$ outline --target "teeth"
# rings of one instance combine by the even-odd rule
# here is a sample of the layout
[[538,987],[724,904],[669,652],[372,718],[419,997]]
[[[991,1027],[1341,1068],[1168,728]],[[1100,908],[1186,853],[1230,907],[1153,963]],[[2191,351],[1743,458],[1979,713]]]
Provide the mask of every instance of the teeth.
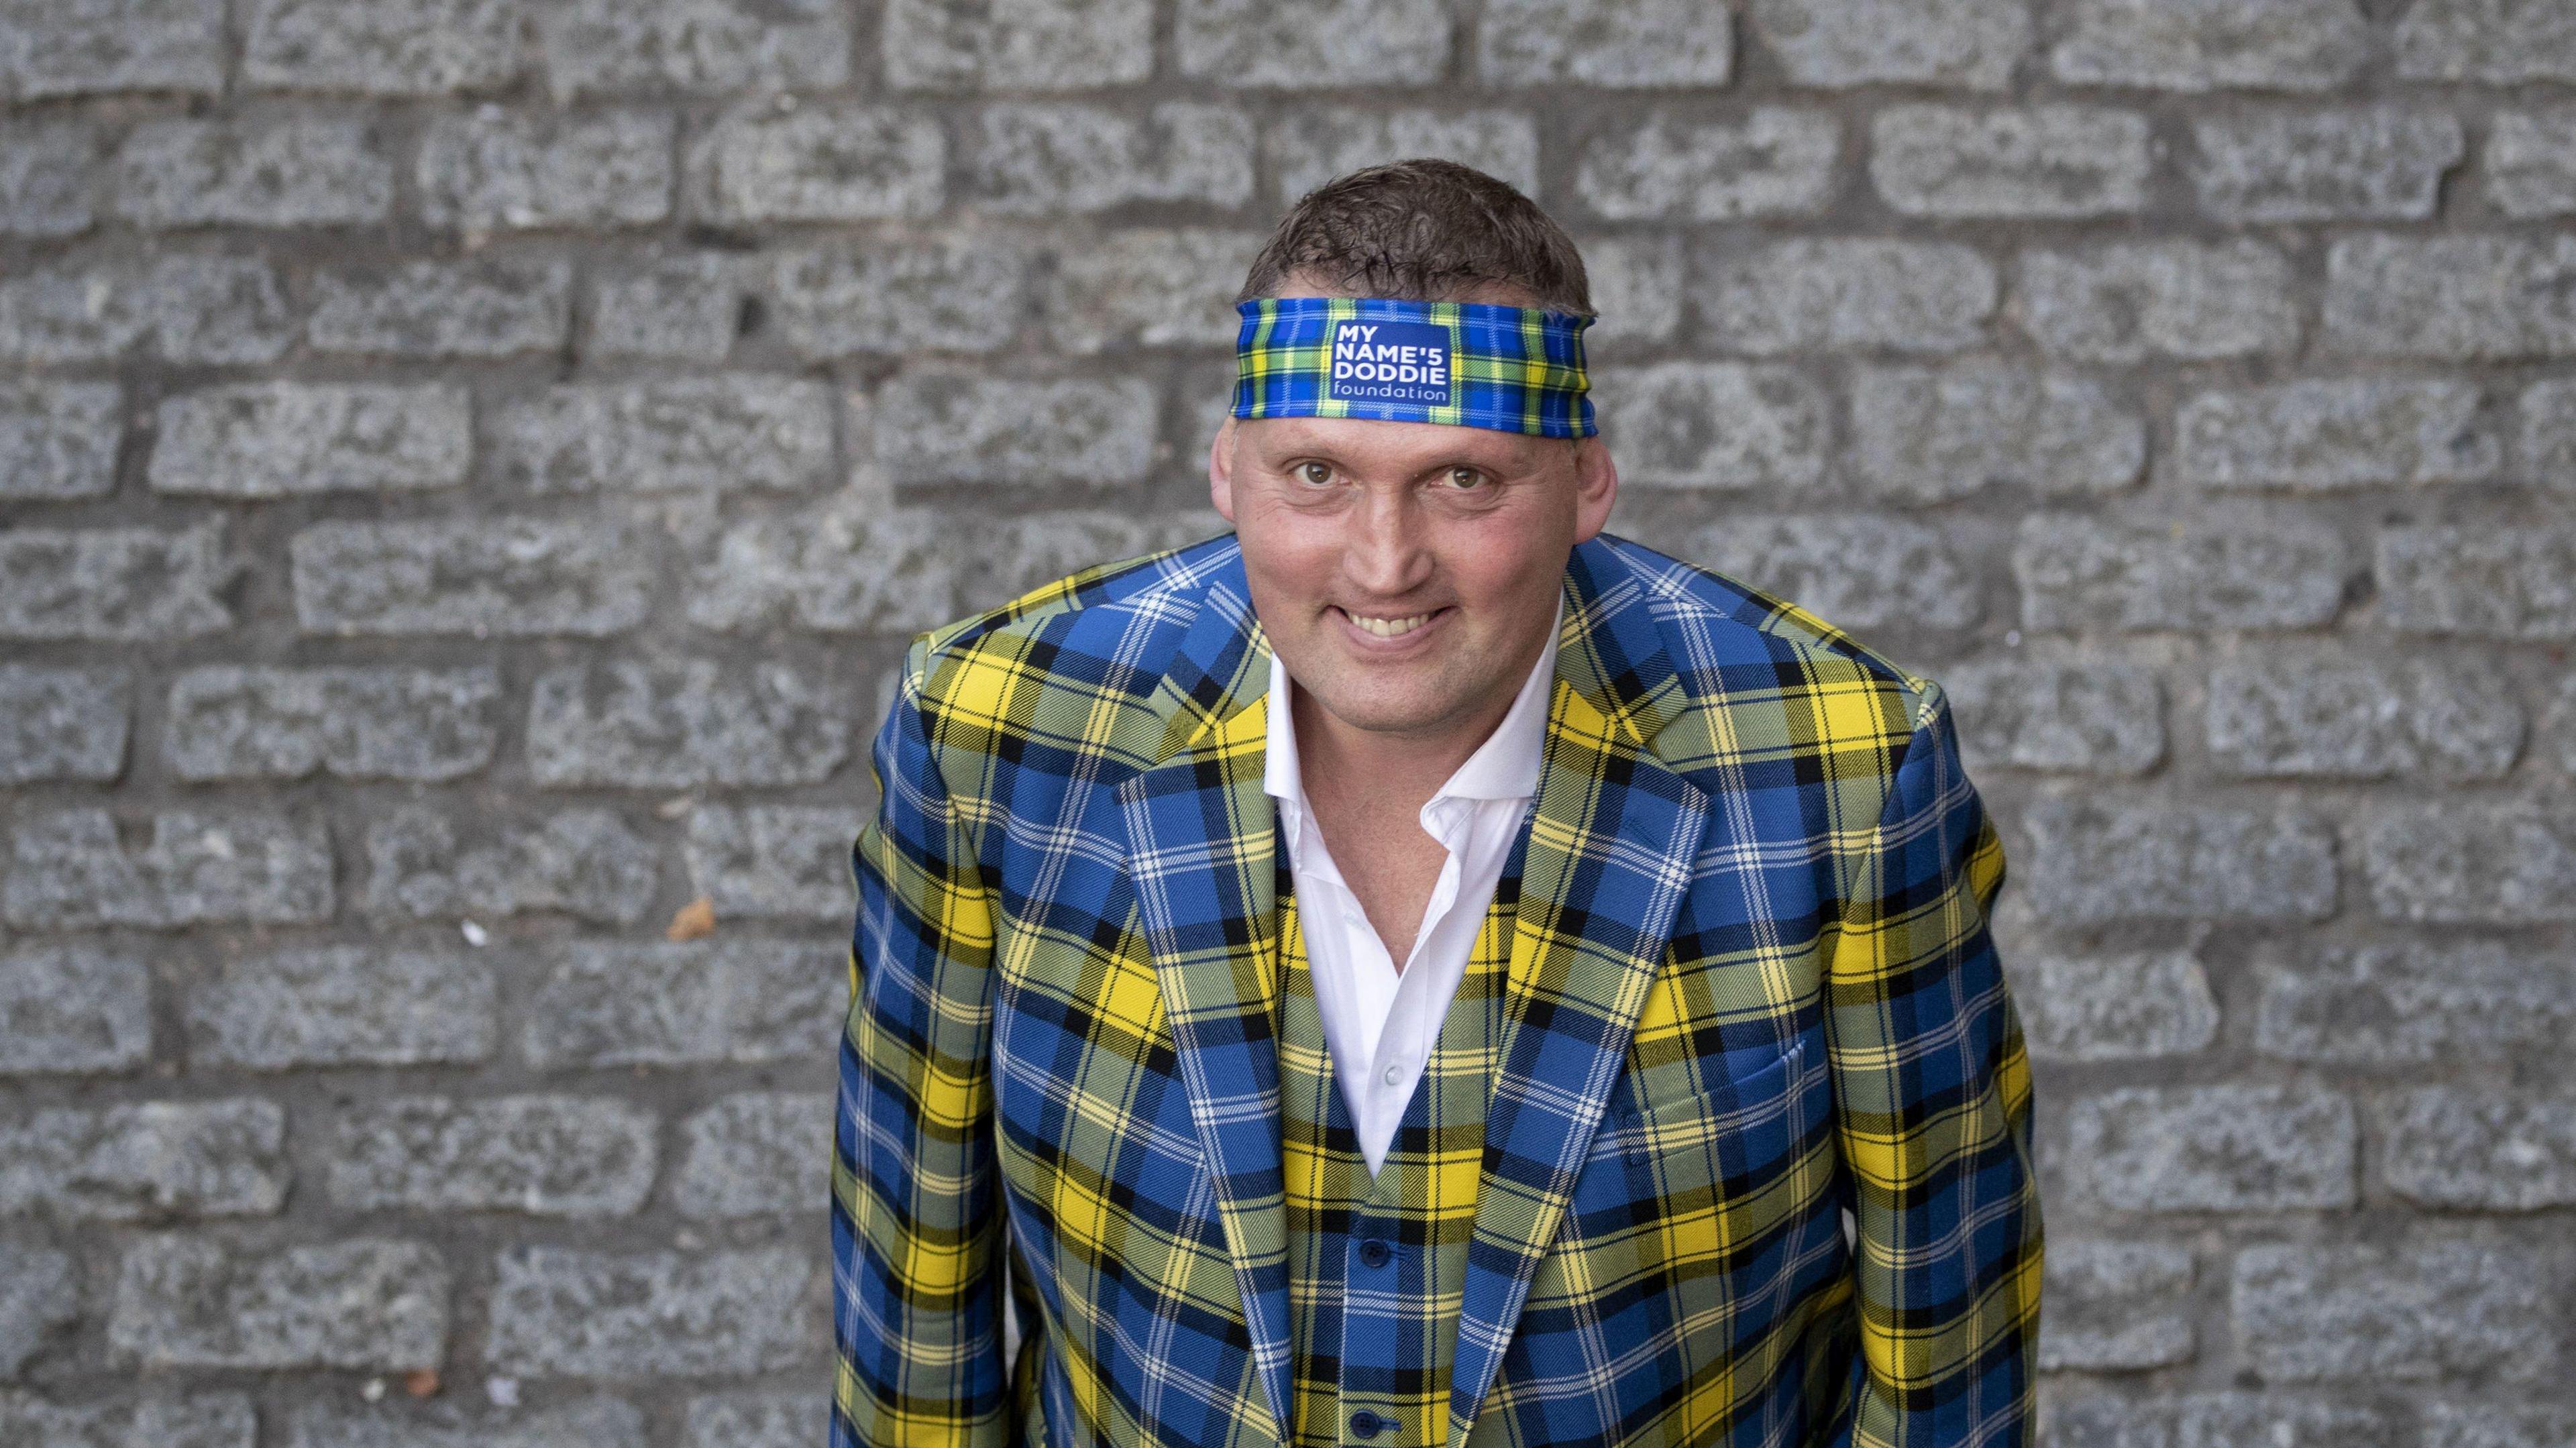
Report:
[[1381,637],[1395,637],[1409,632],[1427,622],[1431,615],[1424,614],[1392,619],[1375,618],[1345,613],[1353,621],[1368,632]]

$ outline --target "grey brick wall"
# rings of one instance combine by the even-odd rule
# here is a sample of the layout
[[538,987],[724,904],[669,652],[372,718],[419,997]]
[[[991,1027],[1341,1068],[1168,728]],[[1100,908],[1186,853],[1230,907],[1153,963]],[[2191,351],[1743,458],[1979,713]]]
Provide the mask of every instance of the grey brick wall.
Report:
[[[1229,291],[1283,201],[1335,171],[1402,153],[1454,154],[1530,188],[1588,244],[1605,425],[1630,485],[1616,527],[1786,592],[1955,688],[1973,765],[2007,832],[2013,872],[1999,924],[2038,1057],[2051,1258],[2044,1356],[2054,1445],[2565,1445],[2576,1438],[2576,599],[2576,5],[2567,0],[288,0],[0,0],[0,1403],[0,1442],[46,1448],[754,1448],[819,1442],[827,1323],[821,1156],[866,740],[906,633],[1080,565],[1211,532],[1199,467],[1228,380]],[[705,896],[713,935],[665,942],[672,914]]]

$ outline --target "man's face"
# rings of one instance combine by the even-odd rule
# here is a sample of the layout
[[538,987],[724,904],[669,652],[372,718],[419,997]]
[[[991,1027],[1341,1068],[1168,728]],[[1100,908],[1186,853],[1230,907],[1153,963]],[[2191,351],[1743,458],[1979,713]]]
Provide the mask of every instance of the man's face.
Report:
[[1616,475],[1598,439],[1569,441],[1469,427],[1353,419],[1230,419],[1217,436],[1210,461],[1213,502],[1239,534],[1253,605],[1277,653],[1299,685],[1335,718],[1355,728],[1421,736],[1472,726],[1519,689],[1550,625],[1570,549],[1605,525],[1616,490]]

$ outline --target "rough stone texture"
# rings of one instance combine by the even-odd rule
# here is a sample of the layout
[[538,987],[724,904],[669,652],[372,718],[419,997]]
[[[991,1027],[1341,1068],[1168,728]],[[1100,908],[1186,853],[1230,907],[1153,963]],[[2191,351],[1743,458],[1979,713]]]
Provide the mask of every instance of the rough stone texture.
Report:
[[79,498],[106,493],[111,487],[118,443],[123,423],[123,393],[109,383],[62,383],[28,379],[0,383],[0,499],[12,502]]
[[693,145],[690,164],[693,208],[709,220],[729,224],[777,221],[847,221],[919,217],[937,213],[943,201],[944,142],[936,123],[926,115],[888,107],[848,105],[787,109],[773,103],[741,106],[715,122]]
[[[2053,1448],[2234,1448],[2251,1443],[2274,1448],[2332,1448],[2355,1443],[2406,1444],[2402,1414],[2375,1404],[2351,1402],[2346,1395],[2328,1398],[2237,1392],[2174,1392],[2142,1396],[2099,1393],[2054,1404],[2043,1413],[2043,1443]],[[2444,1437],[2432,1441],[2453,1444],[2460,1440]]]
[[2576,18],[2550,0],[2426,0],[2408,9],[2394,36],[2398,74],[2411,79],[2477,81],[2500,85],[2531,81],[2576,81]]
[[848,752],[851,721],[831,703],[837,692],[824,680],[776,663],[728,670],[707,659],[669,665],[613,664],[597,670],[549,670],[534,683],[527,735],[530,776],[543,786],[618,785],[637,788],[811,783],[827,776]]
[[688,1253],[613,1253],[558,1247],[513,1247],[500,1254],[487,1362],[533,1376],[574,1376],[627,1380],[767,1372],[810,1365],[820,1309],[826,1297],[811,1254],[790,1249],[751,1249]]
[[2576,379],[2544,379],[2523,390],[2518,404],[2521,416],[2520,457],[2532,480],[2564,490],[2576,490]]
[[1870,366],[1857,369],[1851,381],[1853,438],[1847,468],[1872,491],[1893,501],[1936,504],[1989,487],[2025,487],[2043,494],[2108,492],[2136,483],[2147,461],[2145,420],[2091,379],[2060,373],[2038,373],[1994,359],[1975,358],[1940,366]]
[[720,919],[741,915],[786,917],[838,922],[850,917],[858,904],[850,852],[862,816],[854,807],[753,805],[741,808],[707,807],[691,813],[685,855],[697,892],[712,901]]
[[142,1238],[126,1251],[107,1327],[110,1346],[152,1368],[330,1368],[403,1372],[438,1365],[449,1326],[449,1269],[438,1252],[422,1243],[366,1238],[272,1250],[231,1249],[204,1238],[171,1235]]
[[364,907],[372,914],[440,918],[558,911],[606,924],[633,924],[641,918],[653,898],[660,851],[652,841],[638,835],[613,812],[594,808],[569,809],[537,819],[474,813],[461,831],[449,816],[424,806],[409,806],[370,822],[365,833],[369,875]]
[[2481,394],[2474,385],[2450,380],[2356,378],[2301,381],[2242,391],[2203,392],[2184,403],[2176,416],[2179,473],[2193,482],[2220,489],[2272,487],[2315,489],[2482,481],[2495,475],[2501,460],[2501,439],[2492,424],[2480,416]]
[[2411,1202],[2442,1209],[2532,1210],[2576,1205],[2576,1101],[2532,1092],[2437,1086],[2394,1093],[2378,1107],[2387,1138],[2379,1174],[2390,1189]]
[[1701,536],[1687,552],[1720,572],[1859,627],[1925,626],[1963,629],[1981,613],[1977,580],[1939,529],[1910,520],[1862,515],[1743,518]]
[[[16,1378],[37,1355],[55,1345],[80,1319],[81,1278],[78,1263],[64,1252],[0,1241],[0,1379]],[[0,1397],[0,1426],[9,1422],[8,1399]]]
[[2493,119],[2485,152],[2486,192],[2490,204],[2511,218],[2526,219],[2576,214],[2576,106],[2500,114]]
[[785,939],[728,939],[684,946],[587,944],[567,950],[538,986],[524,1029],[523,1050],[533,1064],[553,1068],[821,1061],[837,1039],[847,1004],[846,945],[819,947]]
[[108,642],[192,637],[230,628],[234,616],[223,596],[237,569],[225,550],[221,523],[211,520],[177,532],[145,528],[69,530],[26,527],[0,533],[0,637],[27,639],[85,639]]
[[422,137],[416,171],[424,221],[474,232],[559,227],[609,228],[653,223],[670,215],[674,182],[671,154],[675,126],[668,115],[645,111],[615,111],[575,117],[539,116],[487,108],[439,117]]
[[2013,968],[2015,987],[2024,1001],[2022,1016],[2028,1048],[2036,1059],[2076,1061],[2126,1060],[2189,1054],[2206,1049],[2216,1040],[2221,1015],[2199,961],[2184,953],[2131,953],[2099,956],[2047,956]]
[[1915,83],[1989,91],[2003,89],[2033,40],[2030,8],[2016,0],[1755,0],[1747,12],[1754,31],[1794,83],[1813,86],[1848,86],[1879,82]]
[[34,1448],[253,1448],[257,1435],[257,1417],[251,1398],[238,1392],[196,1394],[182,1398],[165,1390],[159,1395],[138,1400],[91,1403],[54,1403],[30,1394],[0,1391],[0,1438]]
[[1306,89],[1320,86],[1421,85],[1438,80],[1450,56],[1454,25],[1447,8],[1433,0],[1177,0],[1177,59],[1182,76],[1226,86]]
[[420,262],[388,268],[349,268],[323,272],[314,282],[315,301],[306,332],[313,346],[324,351],[407,357],[496,357],[560,347],[568,327],[570,270],[563,264],[502,258],[458,263]]
[[95,220],[96,163],[97,141],[93,129],[79,122],[0,123],[0,234],[40,237],[72,236],[87,230]]
[[1588,236],[1578,241],[1586,261],[1588,284],[1599,319],[1584,335],[1588,358],[1619,356],[1631,350],[1670,342],[1679,330],[1679,310],[1674,301],[1683,294],[1684,250],[1679,235]]
[[151,981],[143,962],[135,955],[90,944],[25,947],[0,956],[0,1075],[128,1072],[145,1064],[152,1054]]
[[2576,1025],[2576,974],[2561,960],[2484,941],[2444,945],[2407,942],[2366,946],[2355,950],[2319,948],[2301,960],[2265,962],[2259,972],[2256,1042],[2263,1053],[2289,1060],[2382,1070],[2402,1070],[2455,1061],[2479,1066],[2472,1079],[2492,1082],[2491,1063],[2517,1054],[2555,1051]]
[[2491,779],[2507,773],[2519,752],[2524,734],[2522,711],[2504,682],[2488,671],[2432,660],[2385,660],[2275,655],[2217,666],[2209,675],[2206,720],[2211,761],[2221,771],[2256,776],[2335,776],[2373,778],[2420,772],[2448,778]]
[[2043,348],[2085,362],[2128,364],[2158,356],[2194,361],[2292,350],[2301,325],[2290,295],[2291,271],[2281,253],[2251,240],[2214,243],[2179,241],[2113,243],[2087,251],[2033,251],[2022,255],[2019,290],[2023,325]]
[[291,1174],[281,1151],[286,1116],[273,1102],[247,1099],[193,1104],[158,1102],[94,1111],[56,1108],[0,1119],[0,1217],[34,1213],[65,1220],[123,1222],[165,1217],[267,1216],[281,1209]]
[[2080,1240],[2051,1242],[2046,1260],[2040,1357],[2043,1369],[2137,1370],[2187,1362],[2195,1355],[2196,1339],[2188,1299],[2195,1275],[2194,1254],[2187,1248],[2147,1242]]
[[1525,86],[1565,84],[1607,87],[1724,86],[1731,77],[1731,27],[1728,13],[1655,0],[1612,0],[1584,8],[1540,0],[1498,0],[1484,11],[1479,33],[1476,69],[1488,83]]
[[2115,1210],[2159,1212],[2300,1210],[2351,1207],[2357,1200],[2358,1129],[2351,1103],[2339,1094],[2312,1087],[2204,1086],[2116,1091],[2072,1101],[2063,1171],[2076,1191]]
[[499,676],[489,668],[443,672],[349,668],[294,670],[216,666],[184,672],[173,682],[167,708],[167,745],[172,768],[189,780],[268,777],[298,778],[324,769],[335,775],[437,781],[472,773],[490,760],[496,744],[495,705],[501,694]]
[[822,384],[736,374],[628,385],[571,385],[504,402],[492,409],[483,448],[486,468],[508,485],[529,492],[722,490],[732,488],[796,489],[828,481],[832,462],[832,400]]
[[158,438],[147,476],[155,491],[237,498],[266,498],[326,491],[389,491],[452,486],[464,481],[473,456],[469,400],[463,389],[449,386],[317,385],[278,383],[218,387],[169,399],[159,407]]
[[2334,913],[2336,894],[2334,835],[2323,819],[2300,812],[2209,806],[2174,807],[2146,801],[2087,796],[2037,799],[2026,812],[2029,899],[2041,910],[2075,921],[2207,918],[2282,921],[2321,920]]
[[309,1066],[471,1064],[491,1058],[498,1032],[498,993],[493,972],[480,962],[456,953],[335,946],[229,961],[216,976],[190,986],[184,1007],[190,1059],[210,1065],[266,1072]]
[[633,529],[537,519],[486,518],[394,523],[322,522],[296,535],[289,546],[296,613],[304,631],[315,634],[609,635],[642,622],[653,582],[647,540]]
[[852,17],[834,0],[566,0],[534,8],[550,85],[558,96],[624,93],[722,94],[747,91],[764,95],[789,90],[836,87],[850,81]]
[[2576,920],[2576,812],[2557,802],[2501,805],[2467,802],[2385,808],[2365,823],[2361,840],[2362,869],[2374,907],[2385,919],[2423,922],[2520,925]]
[[1153,107],[1142,119],[1097,107],[1058,104],[995,105],[980,110],[963,143],[968,201],[998,215],[1098,211],[1137,202],[1202,202],[1220,206],[1237,206],[1250,197],[1254,131],[1249,116],[1232,108],[1176,102]]
[[922,350],[980,353],[1000,350],[1018,330],[1028,285],[1030,252],[1018,241],[975,232],[785,252],[776,259],[772,281],[782,334],[790,347],[807,359]]
[[334,1203],[353,1210],[512,1211],[538,1216],[584,1217],[626,1215],[642,1204],[656,1173],[656,1116],[613,1099],[558,1096],[519,1096],[470,1101],[431,1096],[389,1099],[340,1115],[327,1186]]
[[1154,7],[1150,0],[1007,0],[990,4],[961,0],[889,0],[883,20],[887,80],[907,90],[1071,90],[1134,84],[1151,72]]
[[1976,250],[1954,243],[1865,239],[1783,241],[1755,249],[1707,246],[1693,255],[1702,280],[1696,297],[1709,343],[1720,350],[1772,354],[1818,349],[1887,349],[1912,353],[1960,350],[1981,340],[1996,305],[1998,284],[1992,267]]
[[2246,1248],[2235,1259],[2230,1290],[2230,1313],[2247,1358],[2278,1382],[2335,1379],[2421,1381],[2470,1370],[2515,1383],[2542,1378],[2559,1362],[2568,1272],[2564,1254],[2517,1242],[2428,1237],[2398,1245],[2265,1245]]
[[2361,356],[2420,358],[2455,362],[2563,356],[2576,352],[2576,237],[2560,235],[2554,241],[2510,236],[2435,237],[2360,235],[2334,241],[2327,255],[2323,345]]
[[908,419],[906,426],[879,428],[877,458],[895,482],[1114,484],[1141,480],[1152,463],[1150,426],[1159,405],[1155,388],[1143,379],[1082,378],[1040,382],[981,378],[947,371],[908,372],[888,383],[883,407],[889,415]]
[[332,857],[327,827],[318,819],[279,810],[167,810],[136,820],[131,841],[122,838],[118,820],[102,807],[79,807],[52,812],[20,814],[12,838],[12,866],[0,904],[0,915],[19,928],[77,929],[104,926],[171,929],[226,922],[274,924],[314,922],[329,918],[333,908]]
[[[1325,181],[1369,165],[1420,156],[1442,156],[1466,163],[1530,192],[1538,190],[1538,135],[1530,116],[1506,110],[1441,111],[1406,109],[1389,112],[1349,110],[1310,112],[1269,128],[1261,140],[1261,154],[1278,178],[1277,195],[1282,203],[1291,203]],[[1239,284],[1247,267],[1239,264],[1220,272]],[[1175,267],[1174,276],[1194,273]]]
[[2448,526],[2392,527],[2379,535],[2376,565],[2381,614],[2390,626],[2404,632],[2466,635],[2545,642],[2576,638],[2576,528],[2546,525],[2493,531]]
[[0,10],[0,26],[10,33],[9,43],[0,49],[0,92],[28,100],[133,90],[209,93],[221,90],[225,72],[224,11],[220,0],[12,0]]
[[505,0],[252,0],[241,70],[246,83],[261,89],[340,91],[388,95],[434,95],[458,89],[493,87],[507,81],[520,66],[520,10]]
[[0,786],[66,780],[105,781],[116,779],[124,765],[132,689],[130,674],[114,669],[91,670],[0,663]]
[[1936,105],[1897,105],[1881,111],[1873,122],[1871,176],[1879,195],[1894,209],[1910,214],[1943,217],[2081,217],[2129,213],[2143,208],[2150,163],[2148,119],[2133,112],[2055,104],[2015,110],[1975,110]]
[[2149,87],[2188,92],[2228,88],[2317,91],[2339,87],[2365,63],[2370,47],[2367,19],[2356,0],[2284,0],[2275,4],[2250,0],[2076,0],[2068,9],[2065,33],[2049,53],[2050,68],[2058,80],[2073,84]]
[[606,266],[594,272],[589,295],[589,348],[601,356],[709,363],[724,361],[741,327],[746,269],[735,258],[713,253],[684,253],[635,263]]
[[1625,482],[1641,486],[1716,489],[1796,487],[1814,483],[1824,474],[1830,427],[1828,398],[1812,380],[1792,367],[1725,363],[1669,363],[1648,367],[1602,371],[1597,412]]
[[141,228],[167,228],[221,225],[280,227],[362,224],[386,220],[393,205],[393,169],[365,126],[333,120],[288,120],[243,126],[197,121],[152,122],[130,132],[116,157],[112,186],[115,211]]
[[43,364],[112,361],[146,344],[165,362],[185,364],[265,364],[279,359],[293,342],[294,323],[278,273],[266,262],[250,257],[168,252],[153,260],[68,260],[0,277],[0,360]]
[[680,1214],[696,1219],[809,1212],[830,1198],[829,1159],[813,1145],[831,1136],[834,1104],[829,1096],[750,1093],[725,1098],[682,1123],[683,1155],[672,1194]]
[[2381,107],[2340,113],[2266,112],[2198,120],[2192,128],[2198,155],[2189,170],[2204,211],[2230,222],[2275,222],[2359,219],[2422,219],[2433,214],[2440,177],[2463,159],[2467,151],[2460,123],[2448,114]]
[[1586,146],[1575,179],[1576,192],[1594,213],[1613,221],[1652,219],[1717,221],[1756,216],[1809,214],[1823,210],[1832,195],[1841,124],[1829,113],[1760,105],[1740,114],[1700,117],[1677,111],[1656,111],[1639,124],[1603,133]]
[[2113,665],[2087,666],[1998,658],[1961,664],[1946,679],[1972,768],[1996,766],[2103,774],[2139,774],[2150,770],[2163,758],[2165,747],[2161,690],[2151,670]]
[[830,1400],[820,1393],[771,1393],[740,1393],[692,1398],[687,1406],[687,1448],[797,1448],[828,1431]]
[[388,1400],[372,1406],[340,1400],[311,1403],[297,1409],[290,1422],[291,1448],[624,1448],[645,1438],[645,1422],[635,1406],[615,1398],[589,1397],[527,1410],[479,1409],[440,1399],[416,1405]]
[[2179,630],[2221,628],[2306,628],[2331,622],[2339,609],[2351,561],[2338,534],[2306,518],[2213,514],[2202,527],[2153,528],[2042,514],[2024,521],[2010,563],[2022,593],[2022,621],[2027,628],[2058,630]]
[[1265,237],[1245,231],[1158,228],[1124,230],[1100,236],[1096,245],[1073,248],[1061,256],[1042,298],[1049,334],[1058,349],[1076,356],[1136,348],[1231,349],[1239,321],[1233,295]]

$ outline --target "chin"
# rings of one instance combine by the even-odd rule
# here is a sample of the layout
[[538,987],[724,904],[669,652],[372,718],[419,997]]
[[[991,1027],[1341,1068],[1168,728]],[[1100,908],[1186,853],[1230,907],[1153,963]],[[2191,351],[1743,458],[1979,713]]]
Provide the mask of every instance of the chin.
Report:
[[1345,680],[1329,694],[1318,693],[1317,698],[1335,718],[1355,728],[1379,732],[1405,732],[1436,726],[1456,711],[1459,701],[1437,696],[1434,690],[1406,687],[1351,689]]

